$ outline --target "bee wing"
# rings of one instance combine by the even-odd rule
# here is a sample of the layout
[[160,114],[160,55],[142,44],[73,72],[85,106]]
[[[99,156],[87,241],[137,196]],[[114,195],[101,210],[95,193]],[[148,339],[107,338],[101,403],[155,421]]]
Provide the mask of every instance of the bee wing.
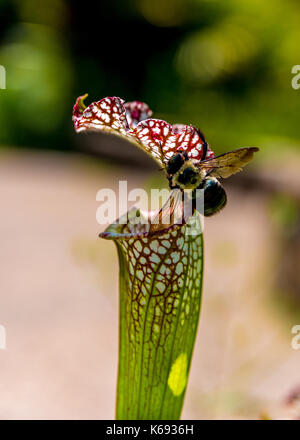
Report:
[[152,217],[149,233],[166,229],[175,224],[181,224],[183,221],[183,196],[182,191],[178,189],[173,189],[168,199],[160,210]]
[[210,176],[218,178],[225,178],[238,172],[242,170],[247,163],[252,160],[254,152],[260,151],[257,147],[248,147],[244,148],[241,148],[218,156],[211,159],[208,159],[197,163],[196,166],[206,171]]

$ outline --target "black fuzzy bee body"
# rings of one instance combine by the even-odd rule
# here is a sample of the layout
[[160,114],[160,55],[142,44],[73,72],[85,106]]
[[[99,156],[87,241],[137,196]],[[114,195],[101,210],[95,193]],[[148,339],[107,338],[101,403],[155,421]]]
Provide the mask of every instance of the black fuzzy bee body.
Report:
[[217,179],[213,177],[205,177],[201,176],[199,170],[194,166],[192,161],[188,157],[186,152],[179,151],[170,158],[166,166],[167,176],[170,184],[170,188],[183,190],[188,189],[193,189],[192,197],[193,201],[193,209],[196,209],[197,199],[197,190],[204,190],[204,216],[211,216],[217,213],[226,205],[227,199],[226,193],[223,187]]
[[[200,205],[202,194],[196,190],[204,190],[204,216],[211,216],[220,211],[226,205],[227,199],[225,190],[218,180],[220,178],[226,178],[242,170],[245,165],[252,160],[253,154],[260,149],[256,147],[247,147],[241,148],[213,157],[207,158],[208,145],[202,132],[194,126],[201,140],[202,152],[201,159],[195,160],[192,153],[190,159],[186,151],[178,150],[168,161],[165,168],[171,189],[179,189],[183,192],[187,190],[191,191],[192,208],[196,210],[196,205]],[[203,208],[198,206],[199,211]]]
[[[197,189],[204,189],[204,216],[211,216],[217,213],[225,207],[227,200],[227,196],[224,188],[216,178],[206,178]],[[197,191],[194,191],[194,199],[196,203]]]

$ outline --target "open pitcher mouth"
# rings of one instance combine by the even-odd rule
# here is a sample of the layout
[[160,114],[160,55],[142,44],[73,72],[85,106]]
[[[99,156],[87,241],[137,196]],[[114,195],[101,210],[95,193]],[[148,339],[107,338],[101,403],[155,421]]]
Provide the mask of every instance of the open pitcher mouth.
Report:
[[99,234],[100,238],[115,240],[122,239],[139,238],[150,239],[154,237],[158,238],[170,233],[176,233],[176,231],[183,230],[185,235],[191,235],[202,234],[203,230],[203,223],[198,212],[196,212],[186,220],[183,216],[179,218],[174,217],[170,223],[166,224],[158,224],[153,222],[157,215],[157,212],[149,211],[144,211],[134,207],[129,211],[107,227],[106,230]]
[[153,225],[152,221],[155,214],[153,211],[144,211],[134,207],[129,211],[107,227],[105,231],[99,234],[99,237],[107,239],[127,239],[136,237],[137,238],[150,238],[153,236],[159,236],[177,229],[184,225],[175,223],[168,225],[160,225],[159,230],[152,230],[151,227]]

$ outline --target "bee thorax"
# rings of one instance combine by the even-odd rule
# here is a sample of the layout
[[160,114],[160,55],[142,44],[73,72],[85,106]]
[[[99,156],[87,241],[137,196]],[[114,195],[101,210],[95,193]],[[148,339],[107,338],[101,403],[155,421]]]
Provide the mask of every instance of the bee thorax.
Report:
[[193,189],[198,187],[203,179],[205,178],[205,174],[195,167],[192,160],[187,160],[176,173],[172,176],[171,183],[172,187],[178,187],[182,189]]

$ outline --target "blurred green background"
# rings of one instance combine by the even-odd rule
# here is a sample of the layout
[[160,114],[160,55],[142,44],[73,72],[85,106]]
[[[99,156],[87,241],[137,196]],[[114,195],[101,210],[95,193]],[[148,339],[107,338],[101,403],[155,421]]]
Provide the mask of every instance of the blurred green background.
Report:
[[0,418],[113,418],[118,336],[118,268],[114,246],[96,237],[105,227],[96,223],[96,192],[103,187],[118,189],[118,180],[127,180],[130,188],[150,188],[161,184],[163,173],[154,173],[146,156],[131,148],[124,148],[113,139],[92,133],[75,135],[72,122],[72,108],[78,95],[89,93],[87,104],[106,96],[119,96],[128,101],[136,99],[146,102],[154,112],[154,117],[172,122],[191,123],[201,128],[215,154],[243,146],[260,146],[260,151],[245,171],[223,182],[228,194],[228,206],[219,214],[205,221],[205,270],[202,312],[183,418],[257,418],[271,414],[273,418],[287,417],[286,396],[300,383],[299,352],[291,347],[292,327],[300,324],[300,138],[299,109],[300,91],[292,88],[292,67],[300,64],[300,2],[295,0],[101,0],[92,2],[57,0],[0,0],[0,65],[6,68],[6,89],[0,89],[0,189],[1,211],[0,234],[0,325],[6,326],[8,350],[0,352]]
[[300,135],[298,112],[299,93],[291,87],[291,67],[299,62],[300,23],[300,3],[294,0],[243,0],[132,0],[96,1],[90,4],[60,0],[0,0],[0,63],[5,66],[7,73],[7,90],[0,93],[0,142],[4,144],[42,148],[72,149],[73,143],[70,116],[75,97],[88,91],[91,101],[112,95],[120,96],[127,100],[139,99],[148,103],[158,117],[162,117],[172,122],[185,122],[199,125],[204,131],[210,143],[217,151],[242,145],[261,145],[270,149],[285,146],[298,147]]

